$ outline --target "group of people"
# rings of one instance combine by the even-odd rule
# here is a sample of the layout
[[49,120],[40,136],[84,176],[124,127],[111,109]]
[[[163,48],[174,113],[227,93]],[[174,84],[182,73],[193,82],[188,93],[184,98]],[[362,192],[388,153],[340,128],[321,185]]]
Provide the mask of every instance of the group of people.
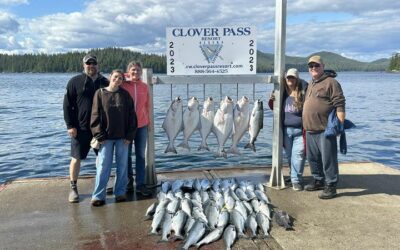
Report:
[[[79,196],[77,182],[81,165],[81,161],[87,157],[93,137],[100,143],[100,147],[95,152],[97,156],[96,163],[96,179],[91,201],[92,206],[101,206],[105,204],[107,191],[114,193],[116,202],[126,201],[128,192],[134,192],[134,182],[136,182],[136,192],[144,196],[149,196],[150,192],[145,185],[145,152],[149,121],[149,94],[147,85],[141,81],[142,68],[140,62],[129,62],[126,73],[119,70],[113,70],[108,79],[100,74],[97,58],[93,55],[86,55],[83,59],[83,72],[68,81],[63,105],[65,122],[71,139],[70,185],[69,202],[74,203],[79,202]],[[318,198],[327,199],[335,197],[339,174],[338,165],[337,142],[336,137],[327,137],[323,134],[327,126],[329,113],[335,108],[337,117],[342,124],[345,119],[345,98],[340,84],[334,79],[337,74],[333,71],[323,70],[325,66],[321,57],[316,55],[309,58],[308,67],[312,80],[308,83],[300,78],[298,70],[294,68],[289,69],[285,75],[283,99],[281,110],[282,114],[283,144],[290,167],[290,180],[294,190],[299,191],[304,189],[308,191],[323,190]],[[304,186],[302,177],[306,157],[309,163],[314,181]],[[116,159],[116,175],[114,188],[106,188],[110,176],[114,152]],[[133,143],[135,147],[136,164],[135,162],[136,181],[133,178],[132,155]],[[274,98],[273,93],[269,102],[271,109]]]
[[[150,192],[145,185],[145,151],[147,140],[147,135],[149,120],[149,93],[147,85],[141,81],[142,68],[140,62],[129,62],[126,73],[119,70],[113,70],[108,79],[99,73],[98,59],[93,55],[86,55],[83,59],[83,73],[73,77],[68,82],[63,104],[64,118],[71,141],[70,184],[69,202],[74,203],[80,202],[77,183],[82,159],[86,158],[91,147],[91,142],[94,137],[100,145],[95,151],[97,156],[96,163],[96,179],[91,201],[92,206],[101,206],[105,204],[107,191],[114,192],[116,202],[122,202],[127,200],[126,193],[134,191],[134,182],[136,182],[136,192],[144,196],[149,196]],[[115,153],[116,171],[115,185],[111,188],[106,188],[111,172],[114,152]],[[136,164],[135,162],[136,180],[133,179],[132,155],[133,143],[135,148]]]
[[[336,73],[331,70],[324,70],[325,66],[321,57],[316,55],[309,58],[308,63],[308,67],[312,80],[308,83],[300,78],[298,70],[294,68],[288,69],[285,76],[283,98],[281,110],[283,137],[283,145],[288,161],[290,169],[290,177],[286,181],[291,182],[294,190],[299,191],[303,190],[310,191],[323,190],[318,197],[322,199],[330,199],[335,197],[337,193],[336,188],[338,181],[339,173],[338,164],[337,141],[335,136],[326,137],[324,133],[328,123],[328,117],[332,110],[336,108],[336,114],[339,121],[343,124],[345,120],[345,98],[341,86],[335,79]],[[303,182],[303,174],[306,157],[310,167],[313,181],[305,186]],[[272,93],[269,103],[270,108],[273,108],[274,93]]]

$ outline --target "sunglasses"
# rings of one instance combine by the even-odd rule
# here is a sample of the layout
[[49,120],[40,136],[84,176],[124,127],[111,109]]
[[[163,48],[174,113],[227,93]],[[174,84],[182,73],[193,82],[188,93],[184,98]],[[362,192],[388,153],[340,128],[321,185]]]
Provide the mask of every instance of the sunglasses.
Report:
[[84,64],[89,65],[97,65],[97,62],[91,61],[92,62],[87,62]]
[[287,76],[286,78],[289,80],[295,80],[297,78],[293,76]]
[[313,68],[318,68],[322,65],[315,63],[314,64],[310,64],[309,63],[308,68],[312,69]]

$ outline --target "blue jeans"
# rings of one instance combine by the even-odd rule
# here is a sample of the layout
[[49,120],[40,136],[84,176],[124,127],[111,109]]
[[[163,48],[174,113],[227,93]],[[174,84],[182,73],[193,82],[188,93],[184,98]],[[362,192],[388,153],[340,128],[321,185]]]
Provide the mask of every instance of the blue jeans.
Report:
[[305,162],[304,147],[304,143],[302,133],[302,129],[300,128],[288,127],[284,127],[283,139],[283,143],[288,161],[291,171],[291,183],[301,183],[304,169]]
[[115,140],[105,140],[103,144],[101,144],[99,151],[98,158],[98,162],[96,172],[96,178],[95,187],[92,196],[93,200],[106,200],[106,188],[109,178],[111,171],[113,160],[114,149],[115,147],[116,165],[116,177],[114,191],[115,196],[125,195],[126,191],[127,181],[128,183],[127,170],[128,147],[129,146],[125,144],[123,139],[119,139]]
[[[145,152],[146,148],[148,131],[148,126],[143,126],[145,127],[138,128],[134,139],[135,151],[136,160],[135,164],[136,180],[136,186],[144,185],[145,183]],[[132,142],[129,146],[128,153],[128,166],[127,170],[128,176],[129,178],[133,178],[132,156]]]

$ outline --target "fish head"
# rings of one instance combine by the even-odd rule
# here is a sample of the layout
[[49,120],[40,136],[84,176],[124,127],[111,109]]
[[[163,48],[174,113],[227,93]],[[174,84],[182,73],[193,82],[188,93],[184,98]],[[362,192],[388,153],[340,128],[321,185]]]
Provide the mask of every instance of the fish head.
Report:
[[249,104],[249,100],[248,97],[244,96],[242,98],[237,101],[237,104],[239,107],[241,109],[247,105]]
[[191,97],[188,102],[188,108],[191,112],[192,111],[198,108],[199,104],[199,102],[197,98],[195,97]]
[[257,99],[254,104],[254,110],[263,110],[263,102],[259,99]]
[[214,106],[213,98],[212,97],[208,97],[204,102],[203,107],[203,109],[208,111],[213,110]]
[[175,112],[181,107],[182,107],[182,101],[179,95],[178,97],[177,97],[172,101],[171,105],[171,109]]
[[224,113],[231,112],[233,108],[233,101],[229,96],[225,96],[225,98],[221,101],[220,106],[221,111]]

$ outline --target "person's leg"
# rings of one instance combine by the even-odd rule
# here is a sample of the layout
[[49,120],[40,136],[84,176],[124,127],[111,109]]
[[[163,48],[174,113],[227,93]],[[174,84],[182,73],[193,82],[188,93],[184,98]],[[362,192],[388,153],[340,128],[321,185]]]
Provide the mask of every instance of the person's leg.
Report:
[[133,176],[132,157],[132,150],[133,144],[132,142],[128,145],[127,162],[127,173],[128,181],[126,189],[127,189],[127,192],[131,192],[133,191],[133,187],[134,183]]
[[100,147],[99,151],[98,160],[98,164],[96,170],[96,176],[95,187],[92,196],[92,205],[94,201],[105,201],[106,197],[106,187],[110,174],[112,165],[115,140],[106,140]]
[[77,180],[79,175],[80,167],[81,162],[80,159],[76,159],[72,157],[70,163],[69,169],[70,177],[70,184],[71,190],[69,194],[68,200],[72,203],[76,203],[79,202],[79,197],[77,185]]
[[69,194],[69,202],[74,203],[79,202],[79,197],[77,183],[79,175],[81,164],[81,160],[86,158],[88,153],[90,149],[90,141],[92,136],[90,131],[86,131],[78,130],[76,138],[71,138],[71,159],[69,167],[70,180],[70,184],[71,190]]
[[137,187],[145,184],[145,152],[147,140],[147,125],[146,127],[138,128],[135,138],[134,142],[135,146],[135,152],[136,160],[135,164],[136,176],[136,185]]
[[136,164],[135,162],[136,178],[136,192],[138,192],[145,196],[149,196],[150,194],[145,186],[145,153],[147,141],[147,126],[138,129],[134,140],[135,146]]
[[119,139],[121,140],[116,140],[115,149],[116,147],[116,175],[115,188],[114,195],[118,201],[118,197],[122,197],[125,196],[126,192],[126,188],[128,180],[127,173],[127,160],[126,160],[128,156],[128,145],[125,144],[123,139]]
[[333,137],[327,137],[321,138],[321,152],[322,156],[323,168],[325,175],[325,182],[326,184],[323,192],[319,194],[319,198],[324,199],[330,199],[335,197],[337,193],[336,191],[336,187],[339,177],[338,161],[337,148],[337,139],[334,135]]
[[318,190],[323,188],[324,184],[324,175],[322,166],[322,162],[320,148],[320,136],[325,134],[321,133],[313,133],[307,132],[306,135],[306,143],[307,159],[309,163],[311,171],[312,174],[314,178],[313,182],[305,186],[305,190],[310,191]]
[[322,159],[323,169],[325,176],[325,181],[328,186],[336,186],[337,183],[339,178],[338,160],[337,145],[337,138],[335,137],[322,137],[321,140],[321,153]]
[[296,183],[300,185],[301,187],[297,187],[299,188],[297,189],[302,189],[302,181],[303,182],[302,178],[304,169],[305,158],[304,151],[304,146],[302,134],[302,130],[300,129],[294,129],[293,132],[293,141],[291,159],[291,173],[292,183]]
[[292,182],[291,173],[292,173],[291,168],[291,163],[292,145],[293,139],[290,134],[290,128],[288,127],[284,127],[283,130],[283,145],[287,159],[289,167],[289,178],[285,178],[285,182],[289,183]]

